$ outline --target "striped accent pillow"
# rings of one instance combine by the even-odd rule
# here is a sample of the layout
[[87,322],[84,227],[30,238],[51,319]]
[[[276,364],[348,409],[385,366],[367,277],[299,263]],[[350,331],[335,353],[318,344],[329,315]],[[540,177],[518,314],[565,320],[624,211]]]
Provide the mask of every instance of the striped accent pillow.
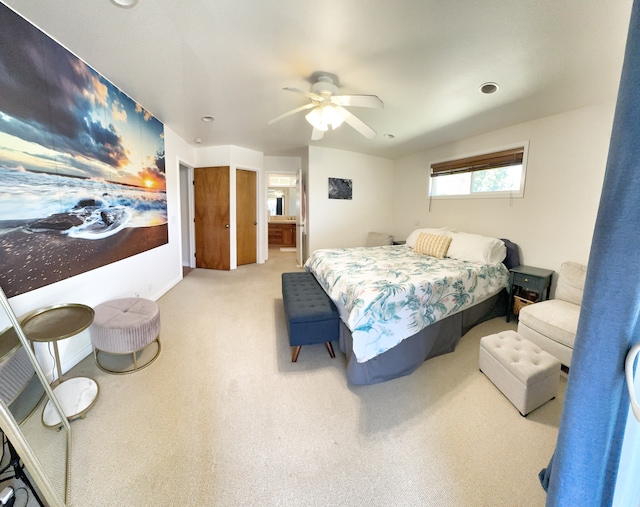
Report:
[[452,239],[450,236],[428,234],[426,233],[419,233],[414,249],[415,252],[439,258],[444,258],[446,255]]

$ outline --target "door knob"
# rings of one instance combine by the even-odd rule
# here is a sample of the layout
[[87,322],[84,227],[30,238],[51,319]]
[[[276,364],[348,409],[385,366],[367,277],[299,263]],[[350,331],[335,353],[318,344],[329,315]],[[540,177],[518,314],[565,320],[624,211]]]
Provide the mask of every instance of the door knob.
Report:
[[625,375],[630,398],[631,408],[637,420],[640,421],[640,404],[636,397],[634,385],[634,363],[636,358],[640,353],[640,343],[636,343],[627,354],[625,362]]
[[226,223],[225,228],[229,228],[230,226],[231,225],[227,224]]
[[258,222],[254,221],[254,225],[257,225],[257,223]]

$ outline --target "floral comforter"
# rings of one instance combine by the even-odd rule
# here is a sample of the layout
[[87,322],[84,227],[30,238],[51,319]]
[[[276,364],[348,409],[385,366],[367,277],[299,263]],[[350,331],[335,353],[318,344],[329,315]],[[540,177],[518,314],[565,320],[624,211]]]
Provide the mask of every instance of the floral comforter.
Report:
[[448,258],[440,259],[416,253],[409,246],[390,246],[316,250],[305,263],[305,270],[312,272],[339,309],[343,319],[352,333],[354,353],[358,362],[362,363],[384,352],[432,323],[472,306],[495,294],[508,285],[508,269],[502,264],[477,264]]

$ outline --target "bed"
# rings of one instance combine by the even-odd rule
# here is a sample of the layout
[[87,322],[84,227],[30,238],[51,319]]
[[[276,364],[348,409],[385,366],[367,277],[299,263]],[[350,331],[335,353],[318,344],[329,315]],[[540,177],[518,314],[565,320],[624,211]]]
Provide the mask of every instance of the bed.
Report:
[[[373,384],[410,374],[427,359],[455,350],[459,339],[471,328],[482,321],[505,314],[509,268],[519,264],[518,248],[511,241],[440,230],[422,229],[407,239],[406,245],[316,250],[307,261],[304,268],[312,273],[337,307],[341,316],[339,345],[347,360],[347,379],[354,384]],[[449,254],[440,258],[420,249],[416,242],[421,235],[450,237]]]

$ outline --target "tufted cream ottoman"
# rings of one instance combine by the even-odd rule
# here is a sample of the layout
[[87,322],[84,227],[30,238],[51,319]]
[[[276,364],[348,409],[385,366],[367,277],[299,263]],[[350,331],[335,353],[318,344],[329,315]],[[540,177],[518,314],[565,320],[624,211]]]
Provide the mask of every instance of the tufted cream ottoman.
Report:
[[[125,298],[105,302],[95,307],[95,316],[90,329],[90,333],[96,364],[104,372],[121,374],[134,372],[151,364],[158,356],[161,350],[159,337],[160,329],[160,316],[157,304],[153,301],[142,298]],[[111,369],[100,363],[99,358],[99,352],[116,355],[133,354],[133,367],[122,370]],[[157,350],[154,356],[139,367],[137,354],[155,341],[157,345]]]
[[558,359],[522,337],[514,331],[510,330],[483,337],[480,342],[479,361],[479,368],[511,402],[523,416],[555,397],[559,380],[561,364]]

